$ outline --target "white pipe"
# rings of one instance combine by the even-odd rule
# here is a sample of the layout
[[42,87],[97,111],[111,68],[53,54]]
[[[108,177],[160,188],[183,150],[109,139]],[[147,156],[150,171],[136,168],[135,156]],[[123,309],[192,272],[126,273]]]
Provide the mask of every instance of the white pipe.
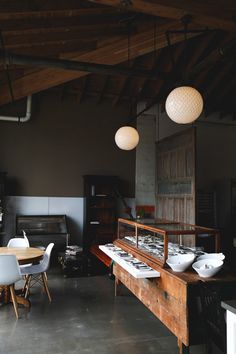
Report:
[[31,112],[32,100],[32,96],[28,96],[27,98],[26,115],[23,117],[16,117],[4,116],[0,116],[0,120],[4,121],[19,122],[23,123],[29,121],[31,117]]

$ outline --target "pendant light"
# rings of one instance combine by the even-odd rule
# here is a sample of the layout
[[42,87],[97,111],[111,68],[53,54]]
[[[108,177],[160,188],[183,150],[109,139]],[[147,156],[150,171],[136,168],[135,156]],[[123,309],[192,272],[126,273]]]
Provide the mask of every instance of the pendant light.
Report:
[[125,150],[131,150],[135,148],[138,145],[139,141],[139,136],[138,131],[134,128],[130,126],[124,126],[120,128],[119,128],[116,133],[115,136],[115,140],[116,144],[120,149]]
[[167,98],[165,105],[166,112],[170,119],[175,122],[179,124],[186,124],[194,122],[198,118],[202,112],[203,108],[203,99],[200,93],[194,88],[190,86],[181,86],[171,91]]
[[[198,90],[190,86],[181,86],[176,88],[171,91],[166,100],[165,106],[166,112],[170,119],[176,123],[181,124],[187,124],[192,123],[199,117],[203,110],[203,99],[201,95]],[[190,17],[186,17],[181,20],[184,24],[185,47],[184,50],[186,54],[187,42],[187,27],[190,21]],[[187,67],[187,55],[185,59],[185,67]],[[173,57],[171,62],[174,63]],[[185,81],[186,79],[186,72],[185,74]]]
[[[132,150],[138,145],[139,141],[139,136],[138,132],[134,127],[127,125],[118,129],[115,135],[115,142],[118,147],[122,150]],[[128,42],[127,40],[128,48],[127,52],[128,56],[128,66],[130,69],[130,27],[131,23],[129,20],[128,25]],[[132,102],[130,108],[131,114],[132,112]]]

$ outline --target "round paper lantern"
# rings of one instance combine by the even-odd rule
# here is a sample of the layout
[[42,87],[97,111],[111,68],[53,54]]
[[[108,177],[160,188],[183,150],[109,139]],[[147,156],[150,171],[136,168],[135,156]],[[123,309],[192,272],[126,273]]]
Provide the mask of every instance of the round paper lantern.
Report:
[[195,88],[187,86],[183,86],[175,89],[171,91],[167,98],[165,106],[166,111],[171,120],[177,123],[182,124],[186,124],[194,122],[200,115],[203,109],[203,100],[201,95]]
[[132,127],[128,126],[124,126],[120,128],[119,128],[116,133],[115,136],[115,141],[118,147],[123,150],[130,150],[134,149],[137,145],[139,141],[139,135],[136,129]]

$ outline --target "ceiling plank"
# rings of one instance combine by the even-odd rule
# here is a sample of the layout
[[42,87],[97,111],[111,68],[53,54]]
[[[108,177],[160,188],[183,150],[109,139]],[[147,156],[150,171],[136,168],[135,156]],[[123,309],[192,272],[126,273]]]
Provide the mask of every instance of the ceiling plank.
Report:
[[[87,72],[83,72],[69,71],[57,69],[42,69],[14,81],[12,83],[15,99],[19,99],[31,94],[36,93],[49,88],[78,78],[87,75]],[[99,42],[97,49],[82,55],[79,55],[70,59],[88,62],[115,65],[127,60],[127,38],[122,38],[112,43],[99,47]],[[148,29],[132,37],[132,42],[130,46],[130,59],[133,59],[139,56],[153,51],[153,29]],[[176,27],[176,23],[171,22],[164,25],[162,25],[162,31],[158,34],[157,43],[157,49],[159,49],[167,46],[165,31],[177,28]],[[3,85],[0,89],[0,104],[4,104],[11,101],[9,90],[7,85]],[[172,43],[176,43],[183,40],[183,35],[175,34],[172,39]]]
[[[181,2],[174,0],[158,0],[154,1],[148,0],[136,0],[130,2],[131,4],[124,7],[128,10],[144,13],[156,16],[161,17],[178,20],[181,20],[184,16],[189,15],[192,17],[193,21],[204,26],[213,28],[217,28],[230,31],[236,31],[236,25],[235,21],[228,18],[224,18],[224,7],[222,7],[221,15],[219,16],[211,14],[214,12],[214,7],[207,4],[207,2],[201,4],[200,9],[197,1],[192,1],[186,0]],[[100,4],[118,7],[122,7],[120,0],[89,0],[90,2]]]

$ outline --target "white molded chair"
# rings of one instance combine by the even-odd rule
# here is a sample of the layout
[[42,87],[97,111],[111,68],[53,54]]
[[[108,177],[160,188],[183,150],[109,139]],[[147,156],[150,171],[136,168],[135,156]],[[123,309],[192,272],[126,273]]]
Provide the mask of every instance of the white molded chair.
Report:
[[[16,238],[16,237],[9,240],[7,246],[8,247],[22,247],[22,248],[26,247],[30,247],[28,238],[27,237],[25,233],[26,232],[23,232],[24,238]],[[30,264],[20,265],[20,269],[26,266],[30,266],[31,264],[32,263],[28,263]]]
[[15,291],[14,286],[15,282],[19,281],[21,278],[21,274],[18,262],[15,255],[0,255],[0,285],[7,286],[9,286],[12,300],[15,312],[17,318],[19,317],[18,312],[18,303],[17,303]]
[[47,247],[44,254],[43,260],[38,264],[29,266],[25,266],[24,268],[21,268],[21,275],[26,277],[25,285],[23,290],[25,294],[25,297],[27,297],[30,289],[32,287],[37,283],[39,283],[44,286],[44,289],[48,296],[50,303],[51,301],[51,296],[49,291],[46,273],[47,269],[48,270],[50,263],[51,252],[54,245],[54,243],[50,243]]
[[24,238],[13,238],[8,241],[7,247],[29,247],[29,243],[28,239],[24,234]]

